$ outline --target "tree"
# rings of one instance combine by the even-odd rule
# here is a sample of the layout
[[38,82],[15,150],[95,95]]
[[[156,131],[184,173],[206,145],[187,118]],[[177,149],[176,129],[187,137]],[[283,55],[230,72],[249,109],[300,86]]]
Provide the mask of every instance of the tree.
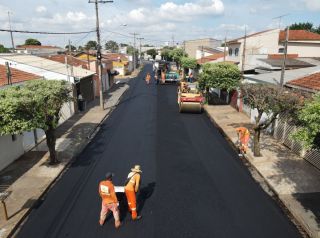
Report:
[[320,93],[314,95],[313,100],[308,101],[303,108],[300,109],[298,113],[298,120],[300,128],[296,131],[298,132],[293,133],[292,137],[298,141],[301,141],[304,147],[307,149],[315,148],[320,149]]
[[171,55],[170,51],[171,53],[172,50],[165,48],[164,47],[161,51],[161,57],[166,60],[168,61],[172,61]]
[[41,42],[38,40],[36,39],[30,38],[26,40],[25,41],[25,45],[41,45]]
[[0,53],[9,53],[10,52],[9,49],[4,47],[4,45],[0,44]]
[[[71,51],[75,51],[78,49],[73,45],[70,46],[71,50]],[[69,45],[66,45],[65,48],[66,49],[69,51]]]
[[153,56],[152,57],[154,60],[155,58],[157,54],[157,53],[156,49],[150,49],[146,51],[147,55]]
[[320,24],[318,27],[314,27],[313,23],[307,22],[299,22],[301,23],[296,23],[292,24],[289,28],[291,30],[305,30],[315,33],[320,34]]
[[181,60],[181,66],[186,69],[196,69],[198,64],[197,65],[197,60],[193,58],[186,57],[182,57]]
[[124,43],[120,43],[119,46],[121,47],[125,47],[129,45],[125,43]]
[[260,137],[261,131],[268,128],[275,120],[279,114],[285,115],[289,115],[295,113],[301,106],[303,102],[302,96],[298,93],[288,89],[287,88],[285,92],[281,87],[275,85],[265,84],[246,84],[242,86],[242,90],[244,95],[244,101],[249,104],[252,109],[256,109],[258,114],[255,118],[254,133],[254,156],[261,156],[260,147]]
[[111,40],[107,42],[106,41],[105,48],[106,50],[110,50],[112,52],[117,52],[119,49],[119,44],[118,46],[117,42]]
[[208,101],[209,89],[212,88],[216,88],[220,89],[225,90],[229,93],[231,91],[239,87],[240,80],[241,76],[241,73],[237,66],[233,64],[227,63],[217,63],[213,64],[207,63],[202,66],[202,71],[199,76],[199,86],[202,90],[206,90],[206,98]]
[[187,56],[186,52],[182,49],[178,48],[176,48],[171,51],[170,52],[169,56],[171,57],[173,61],[177,63],[178,67],[180,67],[182,57],[187,57]]
[[50,164],[54,164],[58,162],[58,160],[55,149],[56,140],[55,133],[60,117],[60,111],[64,103],[65,103],[73,99],[70,97],[71,88],[67,81],[57,80],[32,80],[21,86],[13,86],[0,91],[0,134],[3,135],[20,133],[38,128],[43,129],[46,135],[46,139],[50,154]]
[[86,45],[85,46],[85,47],[87,50],[92,49],[97,49],[97,45],[98,45],[96,41],[94,41],[90,40],[92,41],[88,41]]
[[135,50],[133,46],[127,46],[127,54],[131,55],[135,54],[136,56],[138,54],[138,50],[136,48]]

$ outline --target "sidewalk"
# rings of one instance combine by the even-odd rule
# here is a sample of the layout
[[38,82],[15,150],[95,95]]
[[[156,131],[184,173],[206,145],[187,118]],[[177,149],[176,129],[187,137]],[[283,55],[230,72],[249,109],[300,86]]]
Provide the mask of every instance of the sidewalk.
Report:
[[[254,157],[251,149],[247,154],[246,158],[250,163],[266,181],[269,186],[296,219],[311,237],[320,238],[320,171],[304,160],[280,144],[270,136],[261,134],[261,151],[262,157]],[[249,118],[245,114],[238,112],[229,105],[225,106],[216,106],[206,105],[205,110],[210,119],[234,145],[238,139],[235,128],[240,126],[244,126],[250,129],[252,125]]]
[[[48,166],[48,149],[44,140],[35,148],[22,156],[8,167],[0,172],[0,182],[2,186],[4,184],[10,187],[6,190],[11,192],[10,196],[6,199],[6,203],[8,212],[9,220],[5,221],[2,208],[0,212],[0,238],[11,236],[11,234],[18,226],[25,216],[27,216],[32,207],[36,206],[39,199],[55,182],[57,178],[61,175],[76,156],[82,152],[91,139],[99,129],[100,123],[105,120],[117,104],[124,93],[130,86],[126,84],[116,84],[110,91],[105,94],[105,110],[101,111],[98,98],[88,104],[87,111],[75,115],[58,127],[56,132],[57,140],[56,147],[59,159],[61,163],[55,166]],[[122,82],[130,80],[128,79]]]

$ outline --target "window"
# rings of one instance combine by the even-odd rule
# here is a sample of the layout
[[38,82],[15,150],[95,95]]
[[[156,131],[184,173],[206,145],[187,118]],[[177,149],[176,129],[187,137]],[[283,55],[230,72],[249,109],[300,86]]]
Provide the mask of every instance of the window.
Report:
[[235,56],[238,56],[239,54],[239,48],[236,48],[235,51]]
[[284,53],[284,48],[279,48],[278,52],[280,53]]
[[233,53],[233,49],[231,47],[229,50],[229,56],[232,56]]

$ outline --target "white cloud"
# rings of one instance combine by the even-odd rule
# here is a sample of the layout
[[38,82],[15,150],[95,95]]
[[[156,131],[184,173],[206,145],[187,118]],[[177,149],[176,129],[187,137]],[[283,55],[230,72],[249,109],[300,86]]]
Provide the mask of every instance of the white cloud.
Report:
[[36,12],[41,13],[43,13],[47,11],[47,8],[44,6],[37,6],[36,8]]
[[223,29],[229,31],[245,31],[246,28],[248,32],[249,28],[250,29],[248,25],[244,25],[228,24],[222,24],[218,27],[221,29]]
[[312,11],[320,11],[320,0],[304,0],[305,3],[307,8]]

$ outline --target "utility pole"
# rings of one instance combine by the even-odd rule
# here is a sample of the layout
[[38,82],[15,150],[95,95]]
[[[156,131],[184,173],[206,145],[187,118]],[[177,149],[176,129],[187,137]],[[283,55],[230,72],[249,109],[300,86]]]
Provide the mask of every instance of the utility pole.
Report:
[[283,87],[284,83],[285,70],[286,66],[287,52],[289,37],[289,27],[287,27],[285,33],[286,31],[285,38],[286,38],[284,44],[284,52],[282,66],[280,82],[280,86]]
[[172,35],[172,47],[176,46],[175,45],[174,35]]
[[12,76],[9,64],[9,62],[5,62],[6,67],[6,71],[8,84],[9,86],[9,84],[12,85]]
[[9,26],[11,38],[12,48],[13,52],[15,48],[14,43],[12,30],[11,25],[10,13],[8,10],[8,14]]
[[203,63],[204,53],[204,46],[201,46],[201,63]]
[[245,79],[244,78],[245,65],[246,55],[246,47],[247,33],[247,29],[245,26],[245,34],[244,38],[243,51],[242,59],[241,76],[242,74],[241,80]]
[[226,60],[226,54],[227,40],[227,31],[225,35],[224,46],[224,63]]
[[133,69],[136,70],[136,55],[135,57],[136,53],[136,36],[140,34],[133,32],[135,33],[131,33],[129,34],[133,35],[134,39],[133,52]]
[[97,43],[97,66],[98,64],[97,71],[99,72],[97,72],[99,79],[99,83],[100,105],[101,110],[104,110],[103,87],[102,89],[102,73],[103,69],[101,51],[101,44],[100,33],[99,18],[98,3],[113,3],[113,1],[111,0],[93,0],[95,1],[89,0],[89,3],[93,3],[95,4],[96,22]]
[[74,77],[73,68],[72,62],[70,61],[72,61],[71,48],[71,42],[69,38],[69,43],[68,47],[69,51],[69,55],[70,63],[69,61],[70,65],[70,70],[71,68],[70,72],[71,70],[71,76]]
[[142,45],[141,41],[145,38],[139,37],[141,38],[137,38],[140,42],[139,52],[139,56],[140,62],[141,64],[141,59],[142,49]]
[[272,19],[279,19],[279,21],[278,25],[279,29],[281,29],[281,25],[282,19],[283,18],[286,16],[291,15],[289,14],[285,14],[274,18]]

